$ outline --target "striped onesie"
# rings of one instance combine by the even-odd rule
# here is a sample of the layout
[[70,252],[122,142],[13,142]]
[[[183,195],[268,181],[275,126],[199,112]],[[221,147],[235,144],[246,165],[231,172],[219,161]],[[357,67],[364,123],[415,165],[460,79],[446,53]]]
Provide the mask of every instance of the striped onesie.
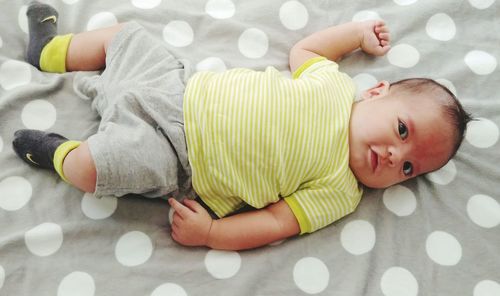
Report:
[[293,79],[286,78],[275,68],[269,67],[262,72],[245,69],[233,69],[222,73],[200,72],[189,79],[184,97],[184,117],[189,161],[191,166],[193,187],[200,197],[219,217],[223,217],[247,204],[259,209],[282,199],[287,203],[298,220],[302,234],[315,231],[352,212],[360,201],[362,191],[349,166],[349,119],[356,89],[351,78],[338,70],[337,64],[324,58],[314,58],[303,64],[293,75]]

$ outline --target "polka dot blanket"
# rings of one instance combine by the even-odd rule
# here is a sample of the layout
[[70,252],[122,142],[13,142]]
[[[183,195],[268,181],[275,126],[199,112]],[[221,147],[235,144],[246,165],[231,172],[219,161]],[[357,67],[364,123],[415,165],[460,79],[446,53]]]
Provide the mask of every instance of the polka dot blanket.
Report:
[[77,79],[97,73],[77,72],[62,74],[43,73],[24,61],[28,38],[27,1],[0,1],[1,17],[0,42],[0,295],[80,296],[115,295],[380,295],[390,296],[443,295],[500,296],[500,157],[499,130],[500,120],[499,23],[500,3],[494,0],[435,1],[416,0],[358,1],[277,0],[273,1],[183,0],[48,0],[59,12],[59,33],[87,31],[135,19],[177,55],[191,61],[197,70],[223,71],[235,67],[245,67],[261,71],[271,65],[289,77],[288,54],[293,43],[320,29],[344,22],[384,18],[392,31],[392,48],[386,56],[375,58],[357,51],[340,60],[340,69],[353,77],[359,92],[384,79],[392,81],[415,76],[433,78],[450,88],[476,120],[469,123],[466,138],[456,157],[439,170],[384,190],[366,190],[360,204],[354,213],[315,233],[292,238],[249,251],[225,251],[180,246],[170,238],[171,209],[166,201],[136,196],[95,198],[64,183],[54,173],[29,167],[15,155],[11,144],[15,130],[25,128],[56,132],[83,141],[97,130],[99,117],[90,107],[91,102],[76,95],[73,84]]

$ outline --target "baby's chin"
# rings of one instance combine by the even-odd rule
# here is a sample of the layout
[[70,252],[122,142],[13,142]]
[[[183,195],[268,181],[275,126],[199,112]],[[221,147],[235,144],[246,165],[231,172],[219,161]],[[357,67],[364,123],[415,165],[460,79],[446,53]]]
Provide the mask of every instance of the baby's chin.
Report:
[[[365,187],[373,189],[385,189],[393,185],[395,184],[386,185],[378,184],[368,185],[369,183],[368,182],[364,183],[362,182],[359,183]],[[367,183],[368,183],[367,185],[366,183]]]
[[389,187],[397,183],[398,182],[384,182],[372,175],[373,176],[367,176],[362,174],[358,174],[353,170],[352,170],[358,182],[365,187],[371,188],[374,189],[384,189]]

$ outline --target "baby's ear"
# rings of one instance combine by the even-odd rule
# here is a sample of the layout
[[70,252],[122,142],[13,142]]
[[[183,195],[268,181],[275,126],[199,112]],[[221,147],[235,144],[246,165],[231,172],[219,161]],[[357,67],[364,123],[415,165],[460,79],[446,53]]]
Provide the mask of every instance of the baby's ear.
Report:
[[369,89],[364,91],[361,95],[361,99],[369,99],[384,96],[389,92],[390,83],[387,81],[383,80],[383,81],[378,82],[375,86]]

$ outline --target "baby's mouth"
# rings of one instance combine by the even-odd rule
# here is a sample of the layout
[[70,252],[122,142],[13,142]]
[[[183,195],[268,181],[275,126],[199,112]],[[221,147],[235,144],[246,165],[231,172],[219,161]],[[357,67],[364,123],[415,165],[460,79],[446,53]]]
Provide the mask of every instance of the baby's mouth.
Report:
[[370,149],[371,162],[372,170],[373,174],[375,172],[378,166],[379,161],[378,160],[378,155],[374,151]]

